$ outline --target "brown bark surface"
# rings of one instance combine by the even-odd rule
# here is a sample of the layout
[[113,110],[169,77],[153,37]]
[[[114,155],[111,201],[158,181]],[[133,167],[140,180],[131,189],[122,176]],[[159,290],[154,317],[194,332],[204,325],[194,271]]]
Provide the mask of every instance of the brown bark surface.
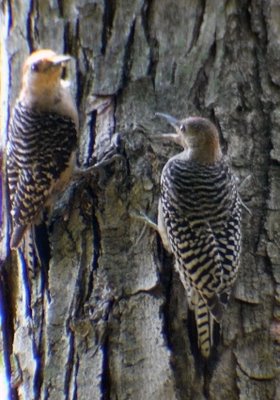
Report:
[[[4,0],[1,6],[2,54],[1,88],[8,88],[8,98],[2,90],[2,122],[4,126],[19,89],[20,68],[24,59],[35,48],[49,48],[74,55],[70,75],[80,114],[79,163],[84,167],[101,158],[110,145],[113,135],[118,133],[121,157],[103,168],[100,176],[82,179],[70,189],[57,205],[49,233],[51,253],[44,268],[34,270],[28,283],[23,265],[18,262],[15,254],[9,257],[2,270],[1,285],[6,303],[5,345],[10,355],[14,399],[89,400],[186,400],[190,399],[233,400],[272,400],[280,398],[280,253],[280,163],[280,40],[280,7],[277,1],[163,0],[103,0],[17,1]],[[196,114],[211,118],[220,128],[222,142],[240,181],[251,176],[240,189],[243,200],[252,213],[243,212],[243,251],[240,271],[232,299],[223,319],[221,340],[216,359],[206,366],[196,357],[190,340],[192,326],[188,319],[186,296],[172,263],[172,258],[166,254],[156,233],[131,217],[131,213],[143,210],[156,221],[160,173],[167,159],[179,149],[166,144],[153,143],[152,133],[168,129],[153,115],[157,111],[168,112],[178,118]],[[40,240],[48,240],[44,231]],[[5,129],[1,135],[4,144]]]

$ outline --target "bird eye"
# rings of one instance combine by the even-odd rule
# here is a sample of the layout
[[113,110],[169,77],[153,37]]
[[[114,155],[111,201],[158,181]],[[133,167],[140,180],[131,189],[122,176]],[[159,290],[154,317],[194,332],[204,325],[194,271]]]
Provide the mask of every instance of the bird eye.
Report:
[[37,63],[33,63],[31,66],[31,71],[36,72],[40,71],[39,70],[38,64]]
[[180,130],[181,132],[185,132],[186,130],[186,128],[184,124],[180,125]]

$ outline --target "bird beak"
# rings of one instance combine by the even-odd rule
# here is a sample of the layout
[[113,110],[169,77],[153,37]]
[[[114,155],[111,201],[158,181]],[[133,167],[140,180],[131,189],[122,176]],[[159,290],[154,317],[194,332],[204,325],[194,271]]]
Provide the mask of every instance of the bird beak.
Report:
[[164,113],[156,112],[158,113],[155,113],[156,116],[163,117],[169,124],[175,128],[175,129],[179,127],[180,123],[180,120],[177,119],[168,114]]
[[177,119],[168,114],[157,112],[159,113],[155,113],[156,116],[163,117],[176,131],[176,133],[171,133],[157,134],[153,135],[153,138],[162,140],[163,139],[170,140],[182,146],[182,140],[181,135],[177,133],[177,129],[179,128],[180,124],[180,120]]
[[54,55],[56,56],[52,57],[51,62],[52,60],[53,65],[60,65],[70,61],[72,58],[71,56],[67,55]]

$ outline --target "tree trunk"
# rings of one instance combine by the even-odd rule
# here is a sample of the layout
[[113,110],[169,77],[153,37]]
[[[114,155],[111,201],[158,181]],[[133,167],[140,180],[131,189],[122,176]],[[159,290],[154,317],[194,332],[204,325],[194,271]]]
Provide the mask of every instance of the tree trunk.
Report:
[[[260,1],[178,0],[104,0],[16,1],[4,0],[1,7],[2,47],[1,68],[3,149],[5,145],[8,115],[19,91],[21,64],[31,51],[38,48],[48,48],[73,55],[71,75],[80,115],[79,163],[84,168],[101,159],[115,138],[120,157],[100,170],[100,175],[85,176],[71,186],[56,207],[48,231],[38,231],[39,243],[50,242],[50,254],[42,244],[45,264],[30,273],[16,253],[7,257],[2,268],[1,281],[4,322],[3,334],[6,368],[11,380],[11,399],[147,400],[228,399],[274,400],[280,398],[280,254],[280,188],[280,142],[278,134],[280,127],[279,87],[280,83],[279,6],[275,0]],[[178,151],[177,147],[153,142],[152,133],[166,129],[154,115],[155,111],[167,112],[177,117],[200,115],[208,117],[220,128],[223,145],[241,182],[250,174],[250,179],[240,189],[243,200],[252,212],[243,212],[243,250],[239,276],[231,301],[223,319],[221,339],[215,360],[205,365],[197,354],[194,326],[188,315],[186,294],[174,269],[172,257],[167,255],[157,234],[131,215],[142,210],[156,221],[160,174],[166,160]],[[5,237],[2,241],[3,259],[7,247]]]

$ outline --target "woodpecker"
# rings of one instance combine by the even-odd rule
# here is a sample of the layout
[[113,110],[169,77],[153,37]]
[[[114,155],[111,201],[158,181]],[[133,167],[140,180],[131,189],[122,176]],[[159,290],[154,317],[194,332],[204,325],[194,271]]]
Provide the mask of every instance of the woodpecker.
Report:
[[163,168],[161,179],[161,191],[158,210],[158,229],[165,247],[173,253],[175,258],[175,267],[178,272],[182,283],[187,293],[189,306],[195,313],[198,337],[198,346],[203,357],[209,358],[213,344],[213,327],[214,321],[220,323],[238,272],[241,246],[241,203],[236,184],[236,180],[222,152],[217,129],[210,120],[199,117],[190,117],[179,121],[167,114],[157,113],[175,128],[175,133],[155,135],[156,138],[166,138],[175,142],[183,147],[183,151],[170,159]]
[[10,212],[12,224],[12,233],[10,243],[11,249],[19,248],[26,231],[40,220],[41,213],[44,208],[52,205],[54,197],[65,188],[71,176],[75,161],[75,152],[77,143],[78,117],[76,106],[68,88],[67,82],[61,79],[64,64],[70,61],[71,57],[67,55],[60,55],[49,49],[34,51],[23,64],[21,89],[13,110],[8,132],[7,151],[7,172],[10,203]]

